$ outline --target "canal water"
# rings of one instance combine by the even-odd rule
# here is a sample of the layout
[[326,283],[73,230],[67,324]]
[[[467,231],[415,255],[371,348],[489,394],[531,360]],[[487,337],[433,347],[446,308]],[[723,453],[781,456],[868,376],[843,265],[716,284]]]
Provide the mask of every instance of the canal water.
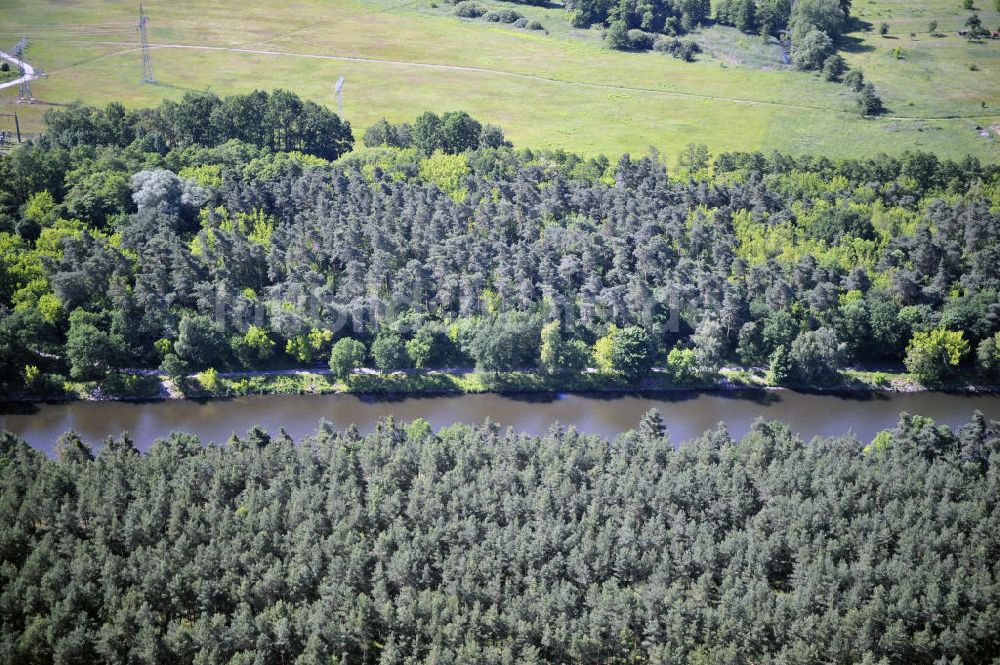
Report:
[[368,432],[380,418],[391,415],[404,422],[423,417],[436,429],[457,422],[480,424],[487,418],[525,433],[542,434],[555,422],[609,438],[636,426],[645,411],[654,407],[662,413],[673,442],[679,445],[722,422],[736,438],[745,434],[755,419],[782,420],[806,438],[854,433],[867,442],[880,430],[894,427],[902,412],[928,416],[953,428],[968,422],[977,408],[989,418],[1000,420],[1000,395],[970,395],[927,392],[908,394],[879,393],[840,395],[780,391],[680,392],[649,394],[558,394],[367,397],[350,395],[306,396],[266,396],[210,401],[172,400],[141,403],[115,402],[82,402],[0,405],[0,428],[16,432],[37,448],[51,452],[58,437],[71,428],[92,444],[126,430],[132,433],[140,450],[146,450],[155,439],[176,430],[193,433],[205,441],[223,442],[233,433],[241,434],[257,424],[276,434],[281,428],[297,439],[313,433],[322,418],[341,428],[353,424]]

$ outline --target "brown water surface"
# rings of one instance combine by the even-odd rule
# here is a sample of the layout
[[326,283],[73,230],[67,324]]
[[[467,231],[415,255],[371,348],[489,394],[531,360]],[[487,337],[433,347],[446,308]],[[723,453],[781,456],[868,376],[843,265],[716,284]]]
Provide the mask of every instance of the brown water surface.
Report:
[[281,427],[297,439],[315,432],[318,422],[325,418],[339,428],[355,423],[362,431],[370,431],[379,418],[391,415],[404,422],[423,417],[436,429],[457,422],[478,424],[488,419],[530,434],[543,434],[554,422],[575,426],[578,430],[611,438],[637,425],[643,413],[653,407],[662,412],[674,444],[680,444],[723,421],[736,437],[742,436],[757,417],[781,420],[806,437],[839,435],[851,431],[866,442],[880,430],[894,427],[901,412],[924,415],[954,427],[968,422],[976,408],[990,418],[1000,420],[1000,395],[975,396],[939,393],[847,395],[807,394],[784,390],[776,391],[662,393],[650,395],[623,394],[579,395],[480,395],[407,397],[321,396],[268,396],[202,402],[177,400],[141,403],[89,402],[0,406],[0,428],[16,432],[37,448],[51,453],[56,438],[73,428],[87,441],[97,445],[104,437],[130,431],[143,451],[156,439],[176,430],[191,432],[205,441],[223,442],[233,433],[243,433],[256,424],[276,433]]

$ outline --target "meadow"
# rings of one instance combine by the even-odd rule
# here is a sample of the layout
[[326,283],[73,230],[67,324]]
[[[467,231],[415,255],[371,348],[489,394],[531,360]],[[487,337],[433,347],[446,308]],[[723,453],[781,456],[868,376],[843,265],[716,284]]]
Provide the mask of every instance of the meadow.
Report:
[[[541,32],[454,17],[451,5],[424,0],[293,0],[279,3],[249,0],[234,6],[205,0],[146,2],[157,85],[140,85],[135,3],[98,0],[9,0],[0,12],[0,44],[14,43],[22,34],[29,38],[28,61],[43,68],[47,77],[31,83],[39,104],[16,104],[16,88],[0,89],[0,113],[18,112],[24,129],[38,131],[45,109],[76,100],[99,105],[118,99],[130,106],[154,105],[164,98],[179,99],[187,90],[209,90],[222,94],[283,87],[335,108],[334,81],[346,77],[343,112],[359,136],[376,119],[411,120],[422,111],[466,110],[481,120],[501,125],[516,145],[598,154],[645,153],[651,146],[672,156],[688,143],[705,143],[712,151],[753,149],[845,157],[919,149],[957,158],[970,154],[988,162],[998,160],[1000,135],[982,138],[974,127],[1000,124],[1000,39],[971,44],[956,35],[969,14],[954,0],[910,3],[899,0],[861,0],[855,3],[856,20],[844,54],[850,65],[861,67],[883,97],[889,112],[878,120],[859,117],[853,95],[844,86],[770,62],[775,51],[759,38],[718,27],[707,27],[694,37],[712,47],[693,64],[655,53],[626,53],[607,50],[598,31],[573,29],[562,6],[532,7],[485,0],[486,7],[512,7],[546,26]],[[1000,27],[1000,15],[978,0],[984,26]],[[890,25],[890,35],[880,37],[877,27],[883,21]],[[932,19],[940,26],[933,36],[926,27]]]

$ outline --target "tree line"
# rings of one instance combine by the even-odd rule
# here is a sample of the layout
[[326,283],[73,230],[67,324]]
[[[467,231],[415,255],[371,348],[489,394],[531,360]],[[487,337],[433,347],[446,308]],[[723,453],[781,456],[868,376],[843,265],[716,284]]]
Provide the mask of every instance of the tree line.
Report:
[[918,416],[906,416],[866,447],[852,436],[804,441],[779,423],[757,422],[740,442],[720,427],[675,450],[657,413],[649,412],[637,428],[611,442],[555,426],[542,438],[501,431],[495,424],[450,426],[433,433],[426,422],[381,422],[370,436],[326,425],[301,442],[255,429],[222,445],[203,445],[193,436],[176,432],[140,455],[128,434],[106,440],[96,452],[70,431],[58,443],[58,459],[48,458],[8,432],[0,433],[0,651],[10,663],[544,663],[782,662],[787,663],[989,663],[1000,657],[1000,511],[1000,424],[977,417],[955,432]]
[[187,92],[180,102],[164,101],[156,108],[127,110],[118,102],[101,109],[77,104],[62,112],[47,114],[43,145],[69,148],[82,145],[101,146],[138,147],[145,151],[162,153],[191,146],[216,146],[233,139],[252,145],[279,151],[297,151],[331,160],[349,151],[354,141],[350,124],[325,107],[285,90],[278,89],[270,93],[258,90],[245,94],[220,97],[210,92]]
[[746,33],[778,38],[790,45],[791,61],[801,70],[831,70],[834,78],[845,68],[843,59],[836,53],[836,45],[850,24],[851,0],[800,0],[794,3],[789,0],[722,0],[713,6],[708,0],[621,0],[615,3],[604,0],[579,0],[566,5],[572,13],[572,25],[585,28],[597,24],[605,27],[605,42],[612,48],[620,50],[648,50],[670,51],[667,47],[676,37],[714,21],[720,24],[734,26]]
[[[773,382],[815,385],[836,381],[838,369],[852,363],[905,365],[925,383],[951,380],[962,370],[994,381],[1000,368],[1000,218],[1000,168],[968,158],[956,163],[923,153],[845,160],[757,153],[709,153],[691,145],[669,166],[661,155],[584,158],[563,152],[513,148],[498,130],[461,113],[424,114],[411,125],[380,122],[365,134],[365,146],[331,162],[319,156],[216,136],[174,146],[138,134],[127,144],[95,119],[116,116],[114,105],[102,110],[78,107],[48,113],[49,134],[0,160],[0,378],[8,392],[55,389],[65,377],[95,381],[121,368],[160,367],[168,373],[331,361],[343,373],[360,364],[389,369],[475,365],[487,373],[535,366],[551,374],[591,367],[638,382],[652,366],[666,366],[679,384],[709,375],[725,363],[769,368]],[[176,108],[195,108],[203,96],[191,94]],[[146,119],[155,113],[131,110],[127,115]]]

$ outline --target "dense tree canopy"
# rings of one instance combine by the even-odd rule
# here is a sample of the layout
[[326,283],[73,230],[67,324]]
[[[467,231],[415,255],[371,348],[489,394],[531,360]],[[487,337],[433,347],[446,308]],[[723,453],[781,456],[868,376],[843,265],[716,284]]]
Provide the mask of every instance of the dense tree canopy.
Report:
[[216,146],[234,138],[252,145],[287,151],[295,150],[332,160],[351,149],[353,141],[350,125],[328,109],[310,101],[303,101],[294,93],[280,89],[270,93],[260,91],[221,98],[211,92],[187,92],[180,102],[165,101],[158,108],[127,112],[121,104],[111,103],[104,110],[75,104],[66,110],[47,113],[45,143],[66,148],[77,146],[114,145],[123,148],[138,142],[146,149],[162,152],[192,146]]
[[420,420],[406,428],[387,420],[369,437],[325,427],[301,443],[255,430],[222,446],[202,447],[192,435],[175,434],[139,456],[128,437],[108,440],[96,455],[72,433],[60,439],[58,460],[49,459],[8,433],[0,433],[0,577],[0,650],[7,662],[154,663],[695,663],[699,662],[988,663],[1000,656],[1000,510],[1000,425],[978,418],[955,433],[910,415],[867,447],[852,437],[802,441],[780,424],[759,422],[740,443],[720,428],[674,450],[655,411],[614,443],[557,428],[540,438],[501,432],[495,425],[449,427],[435,434]]
[[566,7],[573,12],[572,23],[578,27],[588,27],[594,24],[620,25],[627,29],[639,29],[645,32],[671,34],[692,29],[708,19],[711,13],[711,4],[709,0],[622,0],[616,3],[608,0],[575,0]]
[[[452,113],[456,154],[383,142],[334,161],[237,141],[154,152],[140,138],[128,146],[72,144],[71,136],[117,142],[95,119],[113,112],[79,108],[49,113],[52,133],[0,160],[0,349],[0,377],[9,392],[23,386],[28,364],[45,374],[100,378],[108,369],[163,366],[173,372],[258,366],[271,362],[325,362],[335,341],[349,336],[364,345],[361,365],[476,366],[490,372],[538,366],[596,367],[595,343],[616,329],[640,328],[648,341],[648,358],[623,374],[638,380],[650,365],[664,366],[671,350],[697,349],[697,366],[706,369],[736,361],[766,367],[779,347],[810,381],[845,363],[901,363],[915,334],[940,328],[963,333],[970,349],[960,360],[973,371],[980,343],[1000,331],[1000,169],[969,159],[955,163],[921,153],[843,161],[753,153],[710,154],[694,146],[683,152],[680,168],[669,169],[660,155],[609,160],[483,144],[483,123]],[[126,183],[130,195],[102,197],[100,205],[84,204],[76,185]],[[550,334],[544,363],[542,328],[558,320],[558,345]],[[418,126],[446,126],[427,114],[404,131],[411,139]],[[393,334],[374,347],[379,330],[389,326]],[[480,126],[478,142],[459,138]]]
[[447,112],[440,116],[432,112],[426,112],[417,117],[412,126],[408,123],[392,124],[383,118],[365,132],[363,140],[366,147],[380,147],[415,148],[426,156],[438,151],[454,155],[480,147],[495,148],[506,145],[502,130],[490,125],[485,126],[465,112]]
[[668,47],[672,43],[663,36],[673,36],[699,28],[713,18],[716,23],[733,26],[746,33],[777,37],[792,44],[793,61],[797,68],[807,70],[824,70],[828,80],[836,80],[838,73],[833,61],[825,67],[849,21],[851,1],[830,0],[726,0],[644,0],[575,0],[565,5],[573,13],[572,22],[576,27],[605,26],[605,43],[611,48],[621,50],[646,50],[652,48],[690,60],[698,49],[696,42],[688,42],[684,52]]

